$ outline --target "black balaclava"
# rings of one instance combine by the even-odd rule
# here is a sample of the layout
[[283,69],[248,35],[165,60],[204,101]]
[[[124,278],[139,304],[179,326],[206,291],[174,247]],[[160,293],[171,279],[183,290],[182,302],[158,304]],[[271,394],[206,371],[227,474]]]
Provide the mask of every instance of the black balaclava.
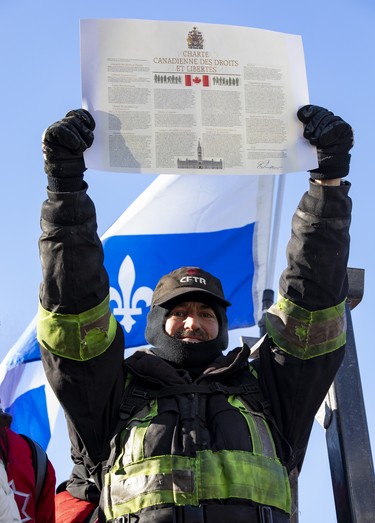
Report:
[[[225,308],[230,304],[224,297],[220,281],[209,273],[195,267],[184,267],[171,272],[160,280],[155,289],[150,311],[147,318],[146,339],[153,347],[152,351],[158,356],[175,365],[188,369],[201,368],[208,364],[221,355],[228,345],[228,322]],[[213,340],[197,343],[189,343],[169,336],[165,331],[165,323],[169,311],[178,304],[187,301],[192,301],[204,303],[212,307],[217,316],[219,327],[218,336]]]

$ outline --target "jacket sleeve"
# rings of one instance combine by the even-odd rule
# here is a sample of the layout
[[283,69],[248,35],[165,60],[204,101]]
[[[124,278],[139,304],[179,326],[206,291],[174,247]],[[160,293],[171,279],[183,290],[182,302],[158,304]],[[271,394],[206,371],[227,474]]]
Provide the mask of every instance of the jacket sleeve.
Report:
[[97,234],[96,215],[94,205],[86,192],[86,187],[81,191],[66,193],[48,192],[48,199],[42,206],[41,224],[42,232],[39,245],[43,276],[40,292],[37,331],[45,371],[51,385],[64,410],[67,419],[73,457],[89,456],[93,463],[100,461],[103,451],[103,445],[111,431],[110,422],[116,419],[123,387],[122,365],[124,356],[124,344],[122,330],[110,312],[108,276],[103,265],[103,252],[101,242]]
[[301,466],[315,415],[327,392],[342,361],[346,335],[345,303],[348,290],[347,267],[349,252],[349,229],[351,217],[351,201],[348,195],[350,184],[343,182],[339,187],[321,186],[311,182],[309,190],[302,198],[292,220],[292,235],[287,247],[287,266],[280,278],[278,302],[268,310],[266,321],[268,336],[260,352],[261,381],[271,400],[277,424],[290,451],[289,462],[290,467]]

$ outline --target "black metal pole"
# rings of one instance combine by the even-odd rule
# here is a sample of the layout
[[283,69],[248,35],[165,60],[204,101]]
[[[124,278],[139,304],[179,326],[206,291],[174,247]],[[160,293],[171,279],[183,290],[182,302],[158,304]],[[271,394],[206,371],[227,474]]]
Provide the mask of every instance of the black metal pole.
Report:
[[361,299],[363,292],[363,271],[359,269],[350,269],[349,280],[357,289],[350,289],[346,308],[347,328],[347,341],[345,358],[337,374],[325,404],[326,414],[324,424],[326,431],[326,437],[337,519],[337,523],[375,523],[375,478],[364,402],[351,315],[351,310]]

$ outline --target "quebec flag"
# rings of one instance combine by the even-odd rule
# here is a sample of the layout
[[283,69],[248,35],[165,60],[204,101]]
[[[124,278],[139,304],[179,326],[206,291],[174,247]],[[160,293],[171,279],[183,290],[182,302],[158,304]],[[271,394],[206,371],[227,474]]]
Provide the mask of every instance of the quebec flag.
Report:
[[[260,176],[188,175],[160,175],[129,207],[102,237],[106,268],[109,274],[112,312],[125,330],[126,348],[145,345],[144,332],[153,290],[161,276],[183,265],[198,266],[212,273],[221,280],[226,298],[233,304],[228,309],[229,329],[255,326],[262,316],[262,294],[266,285],[268,253],[272,216],[274,176],[265,175]],[[0,399],[2,407],[14,417],[12,428],[35,439],[46,449],[51,437],[59,408],[57,401],[45,378],[37,342],[34,319],[0,364]]]
[[266,283],[268,249],[271,225],[274,176],[174,175],[160,175],[102,236],[105,256],[105,263],[111,283],[111,307],[114,314],[125,330],[126,348],[145,344],[144,332],[153,290],[161,276],[181,266],[198,266],[212,273],[221,280],[226,298],[233,304],[227,310],[230,329],[255,326],[261,317],[262,296]]
[[7,354],[0,365],[0,393],[1,407],[13,416],[12,428],[15,432],[27,435],[36,441],[46,450],[55,424],[59,408],[59,404],[46,379],[40,356],[40,351],[36,336],[36,316],[28,326],[24,332]]

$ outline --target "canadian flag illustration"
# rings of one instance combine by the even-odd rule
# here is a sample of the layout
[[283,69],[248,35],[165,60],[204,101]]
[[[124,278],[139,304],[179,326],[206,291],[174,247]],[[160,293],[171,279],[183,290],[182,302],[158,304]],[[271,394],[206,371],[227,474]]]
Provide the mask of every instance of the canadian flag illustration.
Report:
[[201,83],[205,87],[209,87],[209,76],[207,75],[199,76],[195,75],[193,78],[192,75],[185,75],[185,86],[191,86],[193,83],[197,85]]

